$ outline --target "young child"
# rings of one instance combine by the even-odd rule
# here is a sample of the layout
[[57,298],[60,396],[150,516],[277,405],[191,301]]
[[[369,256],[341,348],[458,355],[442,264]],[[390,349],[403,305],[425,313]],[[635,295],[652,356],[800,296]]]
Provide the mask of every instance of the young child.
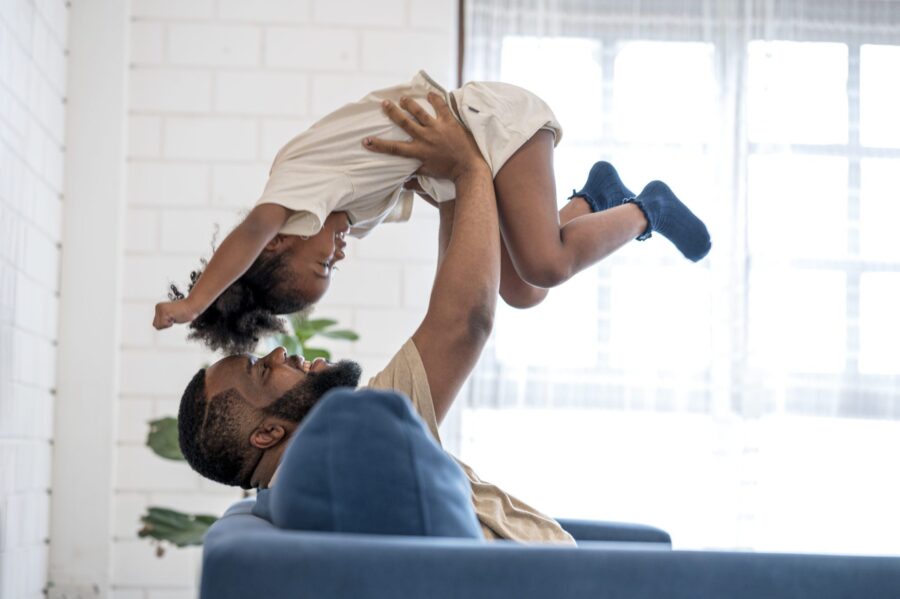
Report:
[[408,221],[411,211],[413,188],[436,204],[455,198],[453,182],[414,175],[420,162],[399,155],[373,152],[380,144],[409,139],[404,129],[415,125],[407,118],[400,127],[385,115],[395,101],[422,120],[434,116],[438,110],[450,110],[470,133],[493,173],[504,246],[502,254],[501,297],[513,307],[530,307],[540,302],[552,288],[620,247],[609,241],[610,233],[628,224],[639,239],[647,239],[653,230],[670,239],[686,258],[697,262],[707,254],[712,243],[705,225],[661,181],[650,182],[638,196],[625,187],[610,163],[597,162],[582,187],[557,214],[552,154],[563,133],[550,108],[540,98],[523,89],[504,83],[474,82],[448,93],[421,71],[407,84],[376,91],[330,114],[287,143],[275,157],[264,192],[248,216],[223,241],[205,267],[193,272],[187,298],[172,284],[168,301],[157,304],[153,325],[158,329],[190,321],[191,337],[228,353],[249,351],[262,336],[282,329],[278,315],[296,312],[319,300],[328,289],[334,264],[344,258],[345,234],[363,237],[379,223]]

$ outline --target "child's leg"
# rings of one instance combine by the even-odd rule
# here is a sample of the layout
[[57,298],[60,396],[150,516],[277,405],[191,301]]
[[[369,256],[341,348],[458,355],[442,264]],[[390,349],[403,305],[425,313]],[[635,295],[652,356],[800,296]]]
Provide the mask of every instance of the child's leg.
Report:
[[[560,284],[576,273],[604,258],[644,232],[648,225],[646,217],[637,205],[629,203],[606,210],[576,217],[561,226],[556,209],[554,173],[552,168],[553,152],[553,135],[548,131],[540,130],[512,156],[496,175],[495,182],[504,243],[509,251],[509,262],[524,282],[536,287],[547,288]],[[505,278],[510,295],[516,298],[508,271]]]
[[[516,271],[508,252],[504,239],[501,245],[501,268],[500,295],[509,306],[516,308],[530,308],[542,302],[546,297],[549,291],[548,289],[534,286],[524,281]],[[591,213],[591,208],[583,198],[575,197],[565,204],[558,214],[560,224],[564,225],[575,218],[586,215]]]

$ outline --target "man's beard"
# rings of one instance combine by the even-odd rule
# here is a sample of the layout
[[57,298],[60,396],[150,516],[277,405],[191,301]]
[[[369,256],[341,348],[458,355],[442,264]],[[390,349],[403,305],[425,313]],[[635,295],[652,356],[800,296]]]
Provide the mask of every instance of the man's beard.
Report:
[[361,374],[361,368],[358,363],[348,360],[342,360],[321,371],[308,373],[304,379],[279,398],[270,406],[263,411],[267,414],[298,423],[305,417],[323,395],[333,388],[342,387],[357,388]]

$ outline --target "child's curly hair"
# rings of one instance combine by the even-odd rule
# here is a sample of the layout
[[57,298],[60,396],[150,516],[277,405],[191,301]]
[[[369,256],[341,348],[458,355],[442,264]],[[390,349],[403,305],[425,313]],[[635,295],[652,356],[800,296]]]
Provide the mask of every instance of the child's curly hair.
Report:
[[[220,350],[227,354],[244,353],[252,351],[261,337],[284,331],[284,325],[278,314],[289,314],[305,309],[310,303],[292,289],[291,276],[282,253],[263,254],[258,257],[247,271],[221,294],[207,309],[191,322],[188,339],[200,341],[212,350]],[[199,279],[208,263],[207,259],[201,259],[201,267],[191,272],[187,293],[191,291]],[[170,284],[168,296],[170,300],[184,299],[185,295],[175,284]]]

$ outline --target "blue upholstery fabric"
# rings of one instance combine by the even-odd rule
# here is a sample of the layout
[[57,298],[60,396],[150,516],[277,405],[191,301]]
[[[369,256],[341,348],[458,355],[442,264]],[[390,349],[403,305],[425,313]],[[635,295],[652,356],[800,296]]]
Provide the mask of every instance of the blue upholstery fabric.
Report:
[[251,513],[256,516],[265,520],[271,523],[272,521],[270,499],[271,489],[261,489],[257,491],[256,501],[252,502]]
[[645,525],[572,519],[558,519],[558,523],[580,543],[587,541],[619,542],[634,543],[651,543],[663,546],[671,546],[671,536],[661,529]]
[[284,529],[391,535],[437,536],[483,539],[472,505],[470,485],[459,466],[438,446],[406,397],[389,391],[337,389],[327,394],[311,412],[295,434],[283,458],[276,483],[268,494],[271,522]]
[[[282,530],[251,513],[250,501],[237,504],[211,528],[204,541],[200,599],[243,599],[251,596],[272,599],[391,599],[399,597],[438,599],[827,599],[897,599],[900,595],[900,558],[678,551],[670,551],[664,543],[651,550],[641,534],[633,550],[621,543],[588,542],[577,548],[525,545],[502,541],[491,543],[460,539],[365,535]],[[578,528],[595,540],[602,537],[583,521]],[[620,540],[628,537],[628,526],[612,536]]]

